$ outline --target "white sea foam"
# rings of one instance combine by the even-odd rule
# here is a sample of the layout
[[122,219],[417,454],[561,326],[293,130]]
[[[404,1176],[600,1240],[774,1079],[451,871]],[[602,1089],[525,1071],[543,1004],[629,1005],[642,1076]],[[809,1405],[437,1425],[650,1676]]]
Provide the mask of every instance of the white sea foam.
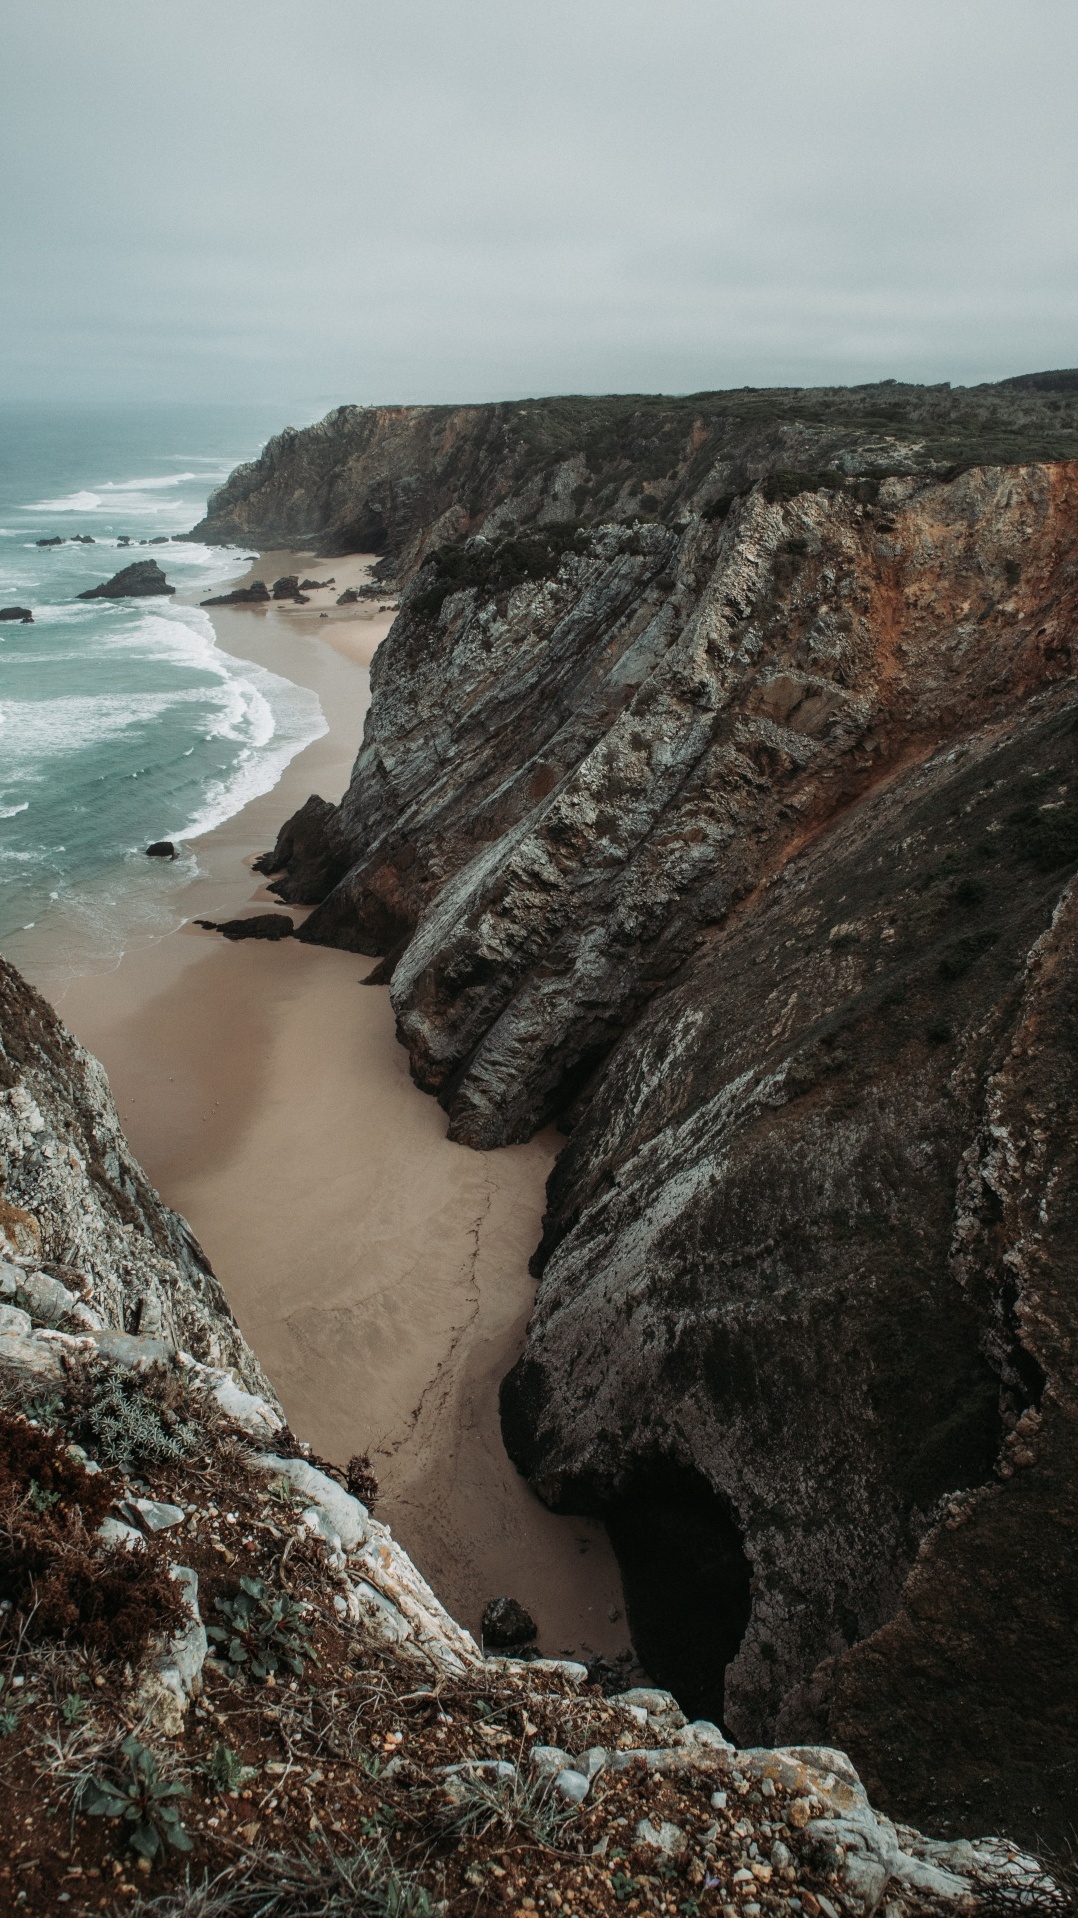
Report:
[[[92,489],[86,488],[55,498],[29,502],[23,510],[37,512],[60,513],[90,513],[102,511],[114,512],[118,507],[129,510],[146,495],[170,491],[189,483],[198,482],[200,486],[212,485],[216,477],[225,478],[228,471],[215,463],[216,471],[200,473],[185,471],[173,475],[141,477],[123,481],[101,481]],[[155,504],[152,510],[162,510]]]

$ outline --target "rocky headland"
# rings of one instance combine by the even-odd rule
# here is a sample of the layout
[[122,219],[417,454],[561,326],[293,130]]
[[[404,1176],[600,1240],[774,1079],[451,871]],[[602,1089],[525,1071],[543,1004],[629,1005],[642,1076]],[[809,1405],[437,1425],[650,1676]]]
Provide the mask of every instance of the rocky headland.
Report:
[[843,1744],[889,1812],[952,1830],[1064,1831],[1078,1765],[1072,1102],[1078,708],[1072,675],[1078,510],[1078,377],[1065,372],[963,391],[898,387],[470,408],[348,409],[273,443],[213,498],[200,537],[377,543],[404,594],[372,670],[373,702],[349,791],[338,808],[312,797],[262,863],[285,902],[315,906],[296,936],[380,956],[415,1077],[446,1106],[453,1137],[481,1149],[524,1138],[552,1118],[569,1134],[552,1179],[526,1354],[503,1386],[503,1428],[511,1456],[552,1506],[604,1517],[619,1555],[636,1647],[653,1678],[747,1744],[779,1739]]

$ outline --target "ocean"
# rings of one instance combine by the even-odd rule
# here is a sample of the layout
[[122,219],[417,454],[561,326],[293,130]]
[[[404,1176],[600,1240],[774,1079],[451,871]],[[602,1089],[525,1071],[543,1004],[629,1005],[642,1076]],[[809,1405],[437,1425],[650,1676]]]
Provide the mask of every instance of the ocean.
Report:
[[[315,694],[266,669],[221,651],[206,611],[168,598],[84,602],[77,596],[134,560],[155,557],[178,590],[197,599],[242,572],[243,549],[214,549],[180,537],[202,517],[208,493],[287,422],[281,410],[246,407],[97,407],[0,405],[0,606],[30,607],[33,624],[0,622],[0,940],[21,929],[44,926],[52,913],[82,927],[88,946],[105,951],[121,943],[123,927],[175,924],[177,894],[198,869],[199,838],[276,783],[291,757],[328,729]],[[176,863],[146,860],[145,846],[158,838],[182,843]],[[57,536],[66,543],[44,547],[37,542]]]

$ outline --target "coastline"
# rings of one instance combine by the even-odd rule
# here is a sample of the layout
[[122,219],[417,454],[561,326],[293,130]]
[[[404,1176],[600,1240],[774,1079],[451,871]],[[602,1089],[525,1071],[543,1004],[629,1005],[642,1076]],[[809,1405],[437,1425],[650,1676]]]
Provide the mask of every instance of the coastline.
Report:
[[520,1351],[535,1289],[526,1264],[537,1240],[555,1136],[484,1155],[448,1142],[441,1108],[411,1084],[406,1055],[396,1042],[388,989],[360,986],[375,961],[294,942],[229,944],[190,923],[196,917],[226,917],[275,902],[249,865],[311,791],[337,800],[347,784],[369,698],[369,663],[394,614],[334,606],[337,593],[363,576],[369,555],[330,560],[267,552],[243,579],[300,571],[336,579],[307,606],[209,608],[220,647],[317,691],[329,730],[293,758],[276,786],[196,842],[199,873],[175,898],[186,923],[162,936],[134,938],[117,964],[88,972],[50,947],[46,933],[9,954],[107,1068],[130,1145],[167,1202],[184,1214],[203,1243],[241,1326],[278,1388],[291,1422],[321,1453],[340,1462],[368,1451],[382,1490],[378,1509],[454,1615],[476,1632],[485,1601],[506,1593],[519,1599],[537,1620],[544,1652],[617,1655],[629,1644],[617,1564],[601,1525],[548,1513],[513,1469],[500,1442],[496,1387]]

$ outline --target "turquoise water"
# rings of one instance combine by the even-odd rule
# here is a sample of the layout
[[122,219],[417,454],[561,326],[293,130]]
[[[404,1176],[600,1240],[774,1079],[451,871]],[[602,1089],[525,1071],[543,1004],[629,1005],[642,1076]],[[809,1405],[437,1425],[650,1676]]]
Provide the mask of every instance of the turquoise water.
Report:
[[[80,602],[77,595],[136,558],[156,557],[171,584],[197,598],[242,571],[243,549],[223,550],[176,538],[201,518],[209,491],[287,421],[272,409],[175,407],[83,408],[0,405],[0,604],[31,607],[33,625],[0,623],[0,937],[37,924],[54,908],[95,919],[122,918],[125,898],[139,894],[141,915],[159,897],[162,908],[197,868],[198,838],[276,782],[288,760],[327,728],[315,695],[267,670],[221,652],[206,612],[168,599]],[[181,841],[184,855],[174,866],[145,860],[144,847],[159,837]],[[88,534],[95,543],[39,547],[38,539]]]

